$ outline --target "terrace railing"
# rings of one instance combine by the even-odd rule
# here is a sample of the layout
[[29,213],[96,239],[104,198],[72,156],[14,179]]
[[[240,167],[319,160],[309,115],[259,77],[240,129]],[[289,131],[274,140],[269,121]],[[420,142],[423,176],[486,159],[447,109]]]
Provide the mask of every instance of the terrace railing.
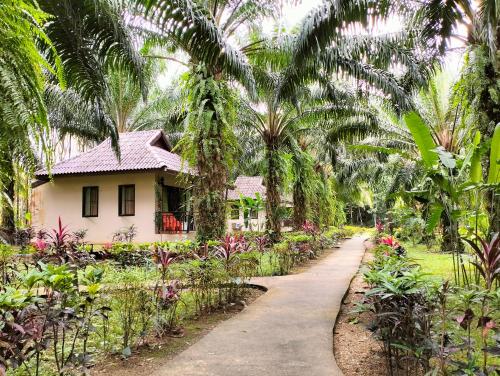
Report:
[[155,213],[155,218],[156,232],[159,233],[171,234],[182,233],[187,233],[195,231],[194,219],[193,214],[188,212],[182,211],[169,211],[165,212],[161,211]]

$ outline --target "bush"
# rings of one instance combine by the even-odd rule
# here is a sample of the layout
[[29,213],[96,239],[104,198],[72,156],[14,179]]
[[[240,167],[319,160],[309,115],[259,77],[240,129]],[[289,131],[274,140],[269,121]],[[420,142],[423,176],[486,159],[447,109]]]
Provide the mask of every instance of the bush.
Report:
[[388,367],[392,369],[391,374],[396,374],[401,369],[428,372],[430,368],[430,359],[432,355],[432,348],[429,341],[431,334],[431,304],[428,299],[427,291],[429,287],[419,266],[407,258],[398,256],[393,252],[393,248],[387,245],[382,245],[375,248],[375,260],[369,264],[369,270],[365,272],[364,279],[372,287],[366,294],[366,304],[375,314],[374,327],[379,338],[383,341]]
[[447,281],[438,286],[422,272],[419,265],[397,251],[395,238],[374,248],[374,260],[368,264],[368,269],[364,274],[364,278],[371,288],[365,295],[365,301],[360,310],[371,310],[375,313],[374,327],[378,336],[383,342],[388,367],[393,375],[432,374],[496,375],[494,362],[489,362],[491,355],[500,353],[500,343],[494,336],[496,324],[499,318],[500,294],[499,289],[486,289],[480,286],[470,286],[466,288],[452,286]]

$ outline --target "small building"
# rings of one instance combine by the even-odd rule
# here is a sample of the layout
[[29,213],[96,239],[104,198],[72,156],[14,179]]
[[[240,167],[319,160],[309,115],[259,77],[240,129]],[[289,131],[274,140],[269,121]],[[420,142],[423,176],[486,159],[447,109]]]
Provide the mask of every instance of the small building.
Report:
[[91,243],[103,243],[110,242],[116,232],[135,225],[137,232],[134,242],[146,242],[178,239],[187,235],[194,236],[194,221],[189,199],[190,193],[188,180],[193,173],[187,166],[183,166],[180,156],[172,152],[172,147],[167,137],[162,130],[152,130],[124,133],[119,136],[119,159],[111,144],[111,140],[107,139],[94,148],[72,158],[55,164],[50,171],[44,169],[37,171],[32,197],[32,223],[35,229],[51,229],[57,227],[58,217],[72,231],[87,229],[87,241]]
[[[238,176],[234,184],[234,188],[227,191],[227,200],[229,207],[228,220],[227,225],[228,231],[264,231],[266,224],[266,189],[263,176]],[[257,202],[259,197],[262,200],[260,206],[256,208],[247,208],[246,213],[241,204],[241,198],[249,198]],[[291,217],[293,204],[291,197],[284,196],[281,201],[281,205],[288,213]],[[291,230],[291,222],[289,218],[282,220],[282,230],[287,231]]]
[[[228,190],[227,195],[227,201],[229,205],[228,221],[227,226],[228,231],[262,231],[265,229],[266,215],[265,207],[266,189],[264,185],[264,178],[261,176],[238,176],[234,184],[234,189]],[[252,209],[248,210],[247,217],[245,217],[245,212],[240,203],[241,197],[247,197],[257,201],[258,195],[262,200],[262,206],[260,210]]]

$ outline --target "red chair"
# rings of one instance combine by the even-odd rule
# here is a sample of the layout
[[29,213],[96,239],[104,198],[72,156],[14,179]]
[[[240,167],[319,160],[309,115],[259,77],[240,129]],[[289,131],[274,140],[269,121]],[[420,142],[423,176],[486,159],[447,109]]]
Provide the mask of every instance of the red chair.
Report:
[[178,233],[182,232],[182,222],[178,221],[175,217],[173,213],[162,213],[162,217],[163,231],[174,233]]

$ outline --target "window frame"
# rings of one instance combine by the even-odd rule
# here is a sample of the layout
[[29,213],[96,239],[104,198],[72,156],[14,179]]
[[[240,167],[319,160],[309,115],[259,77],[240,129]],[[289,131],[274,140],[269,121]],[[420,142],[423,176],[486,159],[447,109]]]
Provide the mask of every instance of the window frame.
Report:
[[[135,184],[124,184],[118,186],[118,215],[121,216],[135,216],[135,205],[136,201],[135,192]],[[124,205],[125,207],[122,208],[122,199],[123,191],[128,188],[133,188],[133,209],[132,213],[125,213],[124,211],[126,207],[126,204]]]
[[254,208],[251,208],[249,211],[249,219],[259,219],[259,211]]
[[[82,217],[85,218],[94,218],[98,217],[99,213],[99,186],[83,186],[82,189]],[[96,206],[96,214],[94,215],[90,214],[86,214],[85,210],[86,208],[86,191],[89,190],[91,191],[95,189],[97,193],[95,204]],[[92,200],[91,200],[89,205],[89,209],[91,213],[92,211],[92,205],[91,207]],[[88,198],[91,199],[91,197]],[[90,195],[92,194],[91,192]]]
[[[230,208],[230,219],[233,220],[239,220],[240,218],[240,206],[236,204],[232,204]],[[238,214],[236,218],[234,215],[237,209]]]

